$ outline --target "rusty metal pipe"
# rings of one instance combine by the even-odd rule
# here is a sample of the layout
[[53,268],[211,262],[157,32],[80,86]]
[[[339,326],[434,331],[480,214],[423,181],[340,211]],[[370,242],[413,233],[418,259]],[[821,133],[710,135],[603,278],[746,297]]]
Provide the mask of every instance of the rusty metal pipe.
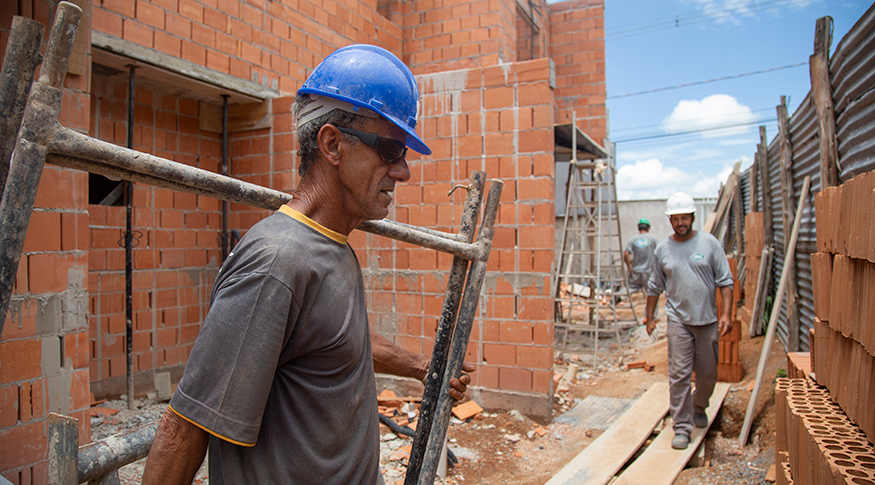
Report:
[[156,421],[123,433],[120,433],[78,448],[77,469],[78,483],[83,483],[98,479],[122,467],[147,456],[151,448],[158,425]]
[[[170,181],[174,189],[266,209],[274,210],[292,198],[291,195],[151,155],[124,148],[104,141],[95,139],[56,124],[47,136],[50,155],[48,161],[56,164],[98,172],[111,177],[127,179],[132,176],[132,172],[142,174],[137,181],[147,182]],[[395,222],[383,221],[367,221],[358,226],[360,230],[459,256],[469,261],[483,257],[483,245],[462,243],[457,236]]]
[[[468,268],[468,261],[455,255],[450,273],[428,373],[426,379],[413,445],[408,462],[408,467],[405,483],[409,485],[413,484],[420,473],[433,418],[444,374],[451,341],[455,328],[461,296],[465,281],[465,274]],[[472,242],[481,204],[486,173],[474,171],[470,182],[461,221],[459,236],[465,238],[465,242]]]
[[4,117],[0,124],[0,196],[4,188],[9,170],[9,162],[22,121],[34,78],[36,66],[41,62],[40,46],[45,27],[37,21],[19,16],[14,16],[0,74],[0,104],[4,111]]
[[458,318],[441,386],[438,402],[430,432],[421,470],[417,484],[422,485],[430,485],[434,483],[437,466],[446,437],[453,400],[449,393],[450,387],[449,381],[461,373],[475,317],[483,281],[485,277],[489,251],[494,234],[494,226],[497,216],[503,184],[500,180],[491,180],[490,187],[484,211],[483,219],[478,236],[478,242],[485,246],[486,256],[473,262],[470,268]]
[[25,238],[48,148],[39,140],[44,140],[44,133],[47,128],[45,120],[56,120],[61,107],[63,93],[59,88],[67,69],[67,62],[82,12],[80,8],[70,3],[63,2],[58,6],[54,26],[50,36],[49,45],[54,51],[47,55],[42,65],[39,81],[33,85],[11,161],[6,186],[0,199],[0,313],[0,335],[2,333]]

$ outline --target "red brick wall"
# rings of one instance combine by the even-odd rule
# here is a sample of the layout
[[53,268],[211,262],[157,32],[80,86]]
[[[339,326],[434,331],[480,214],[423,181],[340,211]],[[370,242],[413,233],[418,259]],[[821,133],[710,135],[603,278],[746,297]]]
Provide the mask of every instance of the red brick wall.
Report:
[[293,94],[318,62],[337,48],[351,43],[370,43],[380,45],[401,55],[401,27],[377,12],[377,0],[357,2],[303,0],[295,2],[228,0],[178,0],[171,2],[156,0],[106,0],[94,5],[95,28],[105,33],[246,80],[267,78],[271,84],[276,81],[279,91]]
[[[524,392],[544,396],[550,392],[553,336],[550,273],[553,256],[554,204],[552,194],[554,172],[553,157],[553,91],[549,86],[550,67],[547,59],[419,76],[423,100],[421,133],[433,151],[432,156],[410,160],[412,181],[398,187],[393,218],[399,221],[457,233],[465,190],[446,195],[455,184],[466,184],[473,170],[485,171],[489,177],[501,179],[505,185],[486,279],[468,351],[468,359],[479,367],[473,376],[475,386]],[[395,335],[395,342],[410,350],[430,355],[452,258],[445,254],[354,232],[353,247],[368,249],[359,251],[369,285],[369,306],[374,326],[384,334]]]
[[[0,473],[15,484],[47,483],[47,416],[51,411],[79,418],[79,439],[82,444],[90,441],[88,366],[87,284],[88,252],[87,174],[47,165],[42,174],[26,239],[20,261],[14,291],[0,341]],[[67,75],[60,121],[64,126],[83,132],[87,131],[89,122],[88,98],[89,75]],[[19,3],[9,1],[0,6],[0,52],[4,55],[13,15],[22,15],[48,24],[55,11],[48,1],[27,2],[27,11],[18,11]],[[87,30],[90,10],[86,7],[84,24]]]
[[570,0],[549,5],[551,29],[550,56],[556,62],[556,92],[557,124],[571,123],[572,112],[576,112],[579,128],[598,143],[602,144],[607,135],[605,50],[604,33],[604,2],[600,0]]
[[[505,182],[492,253],[469,348],[469,359],[479,365],[474,377],[477,390],[512,391],[542,403],[549,415],[553,336],[550,273],[553,256],[553,126],[577,110],[580,127],[599,142],[605,136],[603,3],[580,0],[543,6],[542,35],[555,68],[555,88],[550,87],[551,65],[547,57],[521,62],[528,55],[515,2],[473,1],[444,6],[438,2],[298,2],[294,9],[279,2],[246,2],[242,0],[102,1],[93,6],[94,25],[102,32],[241,78],[272,86],[290,96],[320,60],[339,46],[357,42],[377,43],[395,52],[417,72],[424,99],[419,131],[435,153],[427,158],[411,153],[412,182],[399,187],[391,219],[453,232],[457,231],[464,192],[445,195],[454,184],[466,184],[473,169]],[[124,208],[87,205],[87,174],[48,167],[44,174],[12,306],[0,344],[0,441],[0,470],[15,483],[45,482],[45,414],[53,410],[84,418],[88,388],[107,394],[124,392],[124,249],[117,244],[124,229]],[[151,371],[167,368],[178,373],[206,311],[210,287],[219,263],[220,202],[137,184],[135,190],[134,228],[143,232],[134,254],[134,345],[138,392],[151,389]],[[351,239],[363,264],[373,325],[404,348],[430,354],[451,260],[451,256],[355,231]],[[217,172],[220,164],[220,135],[200,129],[201,106],[190,97],[137,88],[135,106],[135,149]],[[231,134],[231,175],[258,184],[289,192],[297,185],[295,143],[289,111],[291,96],[271,100],[272,128]],[[125,144],[127,77],[100,76],[91,84],[88,76],[68,76],[62,123],[118,144]],[[243,231],[269,212],[230,203],[230,227]],[[7,41],[13,6],[0,6],[0,49]],[[34,0],[33,16],[47,24],[50,12],[48,0]],[[52,366],[62,335],[65,351],[59,370]],[[83,418],[82,441],[90,439],[89,421]]]

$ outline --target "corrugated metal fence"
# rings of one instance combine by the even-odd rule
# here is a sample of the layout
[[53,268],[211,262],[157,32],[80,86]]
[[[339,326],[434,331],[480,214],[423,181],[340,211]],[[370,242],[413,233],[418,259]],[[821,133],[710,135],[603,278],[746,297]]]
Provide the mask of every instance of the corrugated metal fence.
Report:
[[[833,91],[839,156],[839,176],[842,183],[862,173],[875,170],[875,73],[875,6],[872,6],[839,43],[829,62],[830,83]],[[805,204],[795,252],[796,278],[799,313],[799,351],[809,350],[809,329],[813,327],[814,311],[810,254],[816,251],[814,195],[821,191],[818,123],[811,93],[809,93],[789,121],[790,142],[792,147],[792,202],[794,212],[805,176],[811,176],[811,194]],[[769,294],[774,295],[783,267],[785,238],[781,200],[780,147],[776,136],[768,146],[768,165],[770,178],[771,225],[774,236],[775,256],[772,263],[772,287]],[[743,204],[743,214],[750,213],[750,198],[756,197],[758,207],[762,208],[763,193],[760,187],[752,187],[749,168],[741,176]],[[797,349],[788,349],[788,327],[787,305],[785,296],[778,322],[777,335],[789,352]],[[732,223],[726,230],[736,231]]]

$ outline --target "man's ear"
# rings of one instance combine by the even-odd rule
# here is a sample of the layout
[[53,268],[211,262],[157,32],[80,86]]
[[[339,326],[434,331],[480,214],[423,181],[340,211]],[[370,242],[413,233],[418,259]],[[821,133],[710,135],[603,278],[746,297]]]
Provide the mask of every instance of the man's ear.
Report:
[[338,166],[340,163],[340,145],[343,135],[333,124],[324,124],[318,132],[316,139],[319,152],[331,165]]

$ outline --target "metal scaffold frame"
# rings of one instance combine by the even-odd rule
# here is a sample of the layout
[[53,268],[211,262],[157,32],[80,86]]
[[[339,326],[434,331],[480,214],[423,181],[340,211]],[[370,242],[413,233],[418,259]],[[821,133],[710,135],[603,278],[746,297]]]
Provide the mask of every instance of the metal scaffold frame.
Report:
[[[607,160],[586,161],[582,162],[577,159],[577,151],[573,150],[569,166],[565,210],[553,281],[557,336],[563,328],[560,351],[569,352],[568,336],[570,332],[578,331],[591,336],[591,348],[582,351],[592,354],[594,366],[598,359],[599,340],[603,331],[612,331],[618,344],[622,346],[620,330],[624,322],[639,324],[628,288],[627,274],[623,267],[622,242],[617,201],[616,176],[612,150]],[[633,320],[622,320],[617,311],[617,300],[622,292],[632,312]],[[579,308],[584,311],[583,317],[574,314]],[[576,127],[576,113],[573,121]],[[572,135],[576,139],[576,129]]]

